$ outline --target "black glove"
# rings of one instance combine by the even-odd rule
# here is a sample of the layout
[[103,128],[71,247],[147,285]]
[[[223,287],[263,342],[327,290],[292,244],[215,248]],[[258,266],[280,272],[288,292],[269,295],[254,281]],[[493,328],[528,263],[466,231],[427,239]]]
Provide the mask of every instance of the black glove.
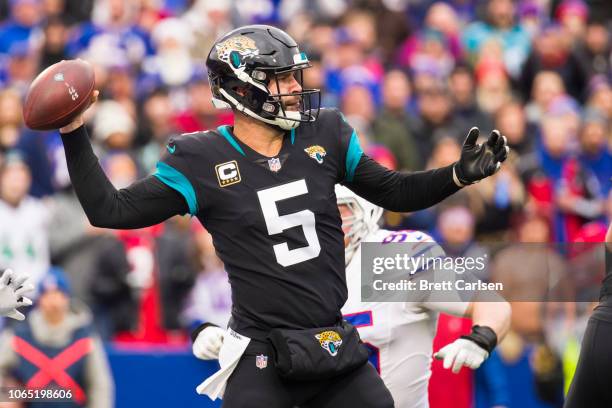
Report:
[[498,130],[493,130],[487,142],[483,144],[475,144],[480,134],[478,127],[474,127],[470,129],[463,145],[460,160],[454,165],[454,172],[455,182],[459,182],[462,186],[472,184],[492,175],[500,169],[502,163],[507,157],[509,150],[505,136],[502,136]]

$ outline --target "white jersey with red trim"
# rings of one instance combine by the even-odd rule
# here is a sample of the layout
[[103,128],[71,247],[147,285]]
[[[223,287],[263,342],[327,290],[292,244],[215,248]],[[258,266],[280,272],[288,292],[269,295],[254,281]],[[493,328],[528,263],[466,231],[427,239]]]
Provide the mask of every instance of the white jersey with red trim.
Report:
[[[370,361],[377,369],[393,396],[396,407],[428,407],[428,382],[431,375],[431,361],[433,340],[435,336],[439,311],[444,311],[463,316],[468,306],[467,302],[422,303],[396,302],[361,302],[361,248],[358,248],[347,268],[348,299],[342,310],[346,319],[357,327],[361,337],[370,350]],[[397,242],[410,243],[407,251],[409,255],[431,257],[444,256],[444,251],[429,235],[418,231],[397,231],[379,230],[365,238],[363,242],[378,242],[382,243]]]

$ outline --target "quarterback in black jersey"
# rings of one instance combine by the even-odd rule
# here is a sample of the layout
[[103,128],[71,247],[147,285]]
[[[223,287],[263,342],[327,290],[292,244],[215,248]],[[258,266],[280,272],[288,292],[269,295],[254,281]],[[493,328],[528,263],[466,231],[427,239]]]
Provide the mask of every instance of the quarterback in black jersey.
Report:
[[[272,329],[313,329],[337,325],[341,319],[340,309],[348,297],[345,279],[343,234],[334,191],[335,183],[341,183],[369,201],[393,211],[414,211],[434,205],[463,187],[495,173],[507,156],[506,139],[494,130],[486,143],[477,144],[478,128],[469,130],[459,162],[448,167],[409,174],[390,171],[369,158],[362,150],[356,133],[336,109],[319,109],[319,90],[302,88],[302,71],[310,66],[307,57],[288,34],[271,26],[253,25],[236,29],[216,41],[207,59],[207,68],[216,107],[232,107],[235,114],[234,126],[187,134],[170,140],[155,174],[118,191],[112,186],[97,163],[80,118],[61,130],[70,176],[81,203],[92,225],[110,228],[138,228],[158,223],[174,215],[188,213],[197,217],[212,235],[215,247],[227,270],[232,288],[232,334],[253,339],[230,376],[225,390],[224,407],[268,407],[319,406],[393,407],[392,398],[374,370],[367,364],[323,381],[301,382],[278,377],[273,361],[268,361],[266,337]],[[196,339],[220,328],[204,326],[194,335]],[[320,342],[332,354],[328,343]]]

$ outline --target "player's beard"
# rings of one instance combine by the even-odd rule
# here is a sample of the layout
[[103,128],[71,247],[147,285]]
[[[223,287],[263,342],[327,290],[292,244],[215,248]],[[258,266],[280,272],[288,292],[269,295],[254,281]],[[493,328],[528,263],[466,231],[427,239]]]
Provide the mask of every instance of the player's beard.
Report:
[[284,97],[282,101],[281,100],[282,108],[285,111],[299,111],[300,105],[300,98],[297,97],[286,100]]

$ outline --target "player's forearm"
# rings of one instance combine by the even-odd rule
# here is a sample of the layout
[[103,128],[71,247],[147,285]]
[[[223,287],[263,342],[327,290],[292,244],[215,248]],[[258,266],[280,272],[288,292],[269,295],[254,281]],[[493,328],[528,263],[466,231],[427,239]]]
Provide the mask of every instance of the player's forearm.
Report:
[[346,184],[358,194],[372,202],[388,210],[400,212],[407,212],[421,210],[435,205],[460,189],[453,180],[453,165],[433,170],[409,173],[403,173],[392,171],[382,166],[364,154],[357,168],[354,181]]
[[181,197],[174,191],[152,176],[137,182],[125,189],[116,190],[103,171],[88,139],[87,132],[83,126],[69,133],[62,135],[70,177],[77,196],[91,224],[98,227],[127,229],[144,227],[156,224],[174,215],[185,213],[186,205]]
[[467,313],[469,318],[471,317],[474,325],[489,327],[496,333],[498,342],[504,338],[510,328],[511,308],[508,302],[502,301],[496,301],[494,302],[475,302],[471,303]]

